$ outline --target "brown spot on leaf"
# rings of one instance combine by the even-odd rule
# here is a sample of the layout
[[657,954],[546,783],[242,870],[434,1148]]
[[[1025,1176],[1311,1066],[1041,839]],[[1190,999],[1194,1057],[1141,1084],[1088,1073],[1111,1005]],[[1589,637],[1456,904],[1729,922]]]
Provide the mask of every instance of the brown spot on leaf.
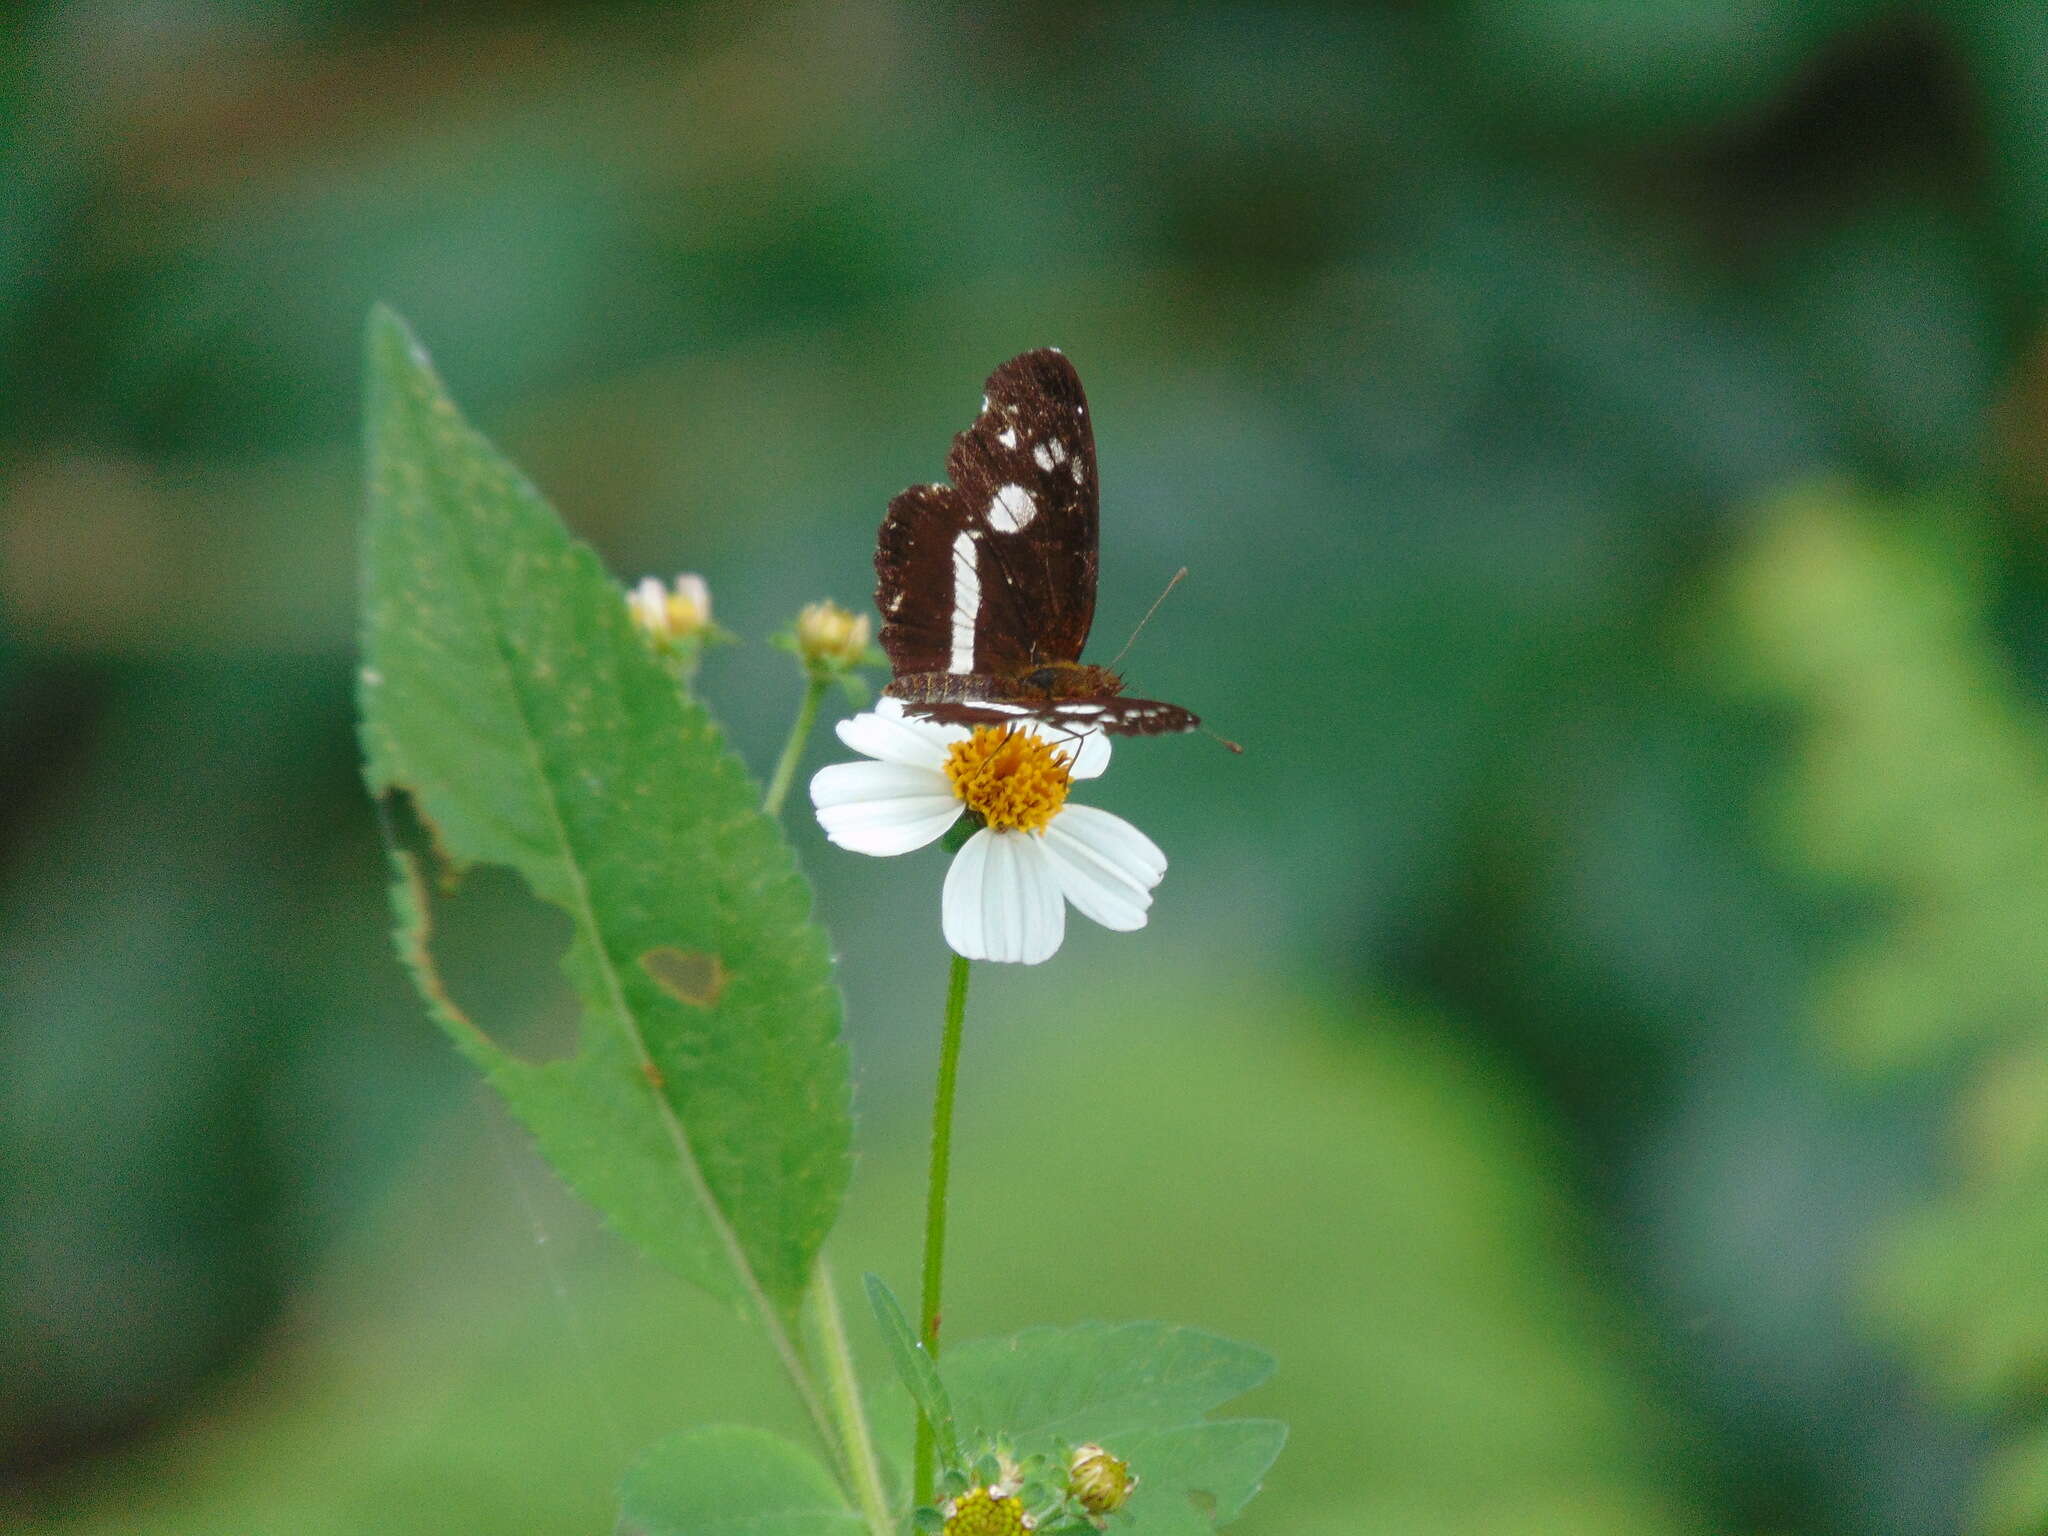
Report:
[[667,993],[687,1005],[700,1008],[714,1008],[727,981],[725,969],[718,955],[684,951],[671,946],[659,946],[643,954],[639,962],[652,979]]

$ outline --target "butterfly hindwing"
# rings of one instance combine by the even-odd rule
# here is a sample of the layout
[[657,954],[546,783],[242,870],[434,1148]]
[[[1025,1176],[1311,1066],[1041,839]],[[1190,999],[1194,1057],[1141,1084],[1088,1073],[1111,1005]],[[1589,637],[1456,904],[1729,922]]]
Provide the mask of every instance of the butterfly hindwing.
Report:
[[951,485],[918,485],[903,491],[890,502],[878,539],[875,561],[878,575],[877,602],[883,618],[880,641],[897,675],[950,671],[954,635],[958,559],[954,545],[966,522],[965,504]]
[[999,724],[1026,716],[1047,726],[1077,730],[1100,729],[1114,734],[1141,735],[1180,733],[1198,728],[1199,720],[1191,711],[1170,703],[1118,695],[1104,699],[1027,705],[994,701],[957,701],[917,705],[916,714],[942,724],[963,725]]

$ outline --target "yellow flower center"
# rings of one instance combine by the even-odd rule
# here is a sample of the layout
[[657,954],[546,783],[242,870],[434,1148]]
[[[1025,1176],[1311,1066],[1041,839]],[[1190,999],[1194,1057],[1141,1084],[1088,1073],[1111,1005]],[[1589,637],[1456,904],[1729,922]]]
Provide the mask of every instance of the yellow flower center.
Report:
[[1020,1500],[1013,1496],[996,1497],[997,1489],[978,1487],[961,1496],[949,1505],[941,1536],[1022,1536],[1033,1527]]
[[1027,730],[1006,726],[977,726],[971,737],[952,745],[944,768],[956,794],[988,827],[1000,831],[1013,830],[1031,832],[1042,830],[1062,807],[1070,786],[1069,757],[1066,750]]

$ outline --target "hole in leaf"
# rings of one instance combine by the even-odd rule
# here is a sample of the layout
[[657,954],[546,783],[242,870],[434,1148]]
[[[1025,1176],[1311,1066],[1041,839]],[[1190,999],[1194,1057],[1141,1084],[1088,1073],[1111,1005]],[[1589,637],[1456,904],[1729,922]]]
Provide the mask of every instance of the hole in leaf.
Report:
[[392,790],[378,800],[379,821],[389,846],[406,856],[415,872],[419,898],[426,906],[425,959],[440,990],[461,1013],[506,1048],[531,1061],[565,1058],[577,1050],[578,1002],[560,966],[574,935],[569,917],[558,908],[537,898],[518,873],[501,865],[460,865],[452,862],[435,829],[409,793]]

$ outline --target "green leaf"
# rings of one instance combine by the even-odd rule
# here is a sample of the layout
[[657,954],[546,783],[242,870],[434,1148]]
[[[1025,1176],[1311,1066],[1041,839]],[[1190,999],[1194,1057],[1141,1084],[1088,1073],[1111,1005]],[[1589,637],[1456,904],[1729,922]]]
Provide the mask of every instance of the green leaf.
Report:
[[1148,1323],[1030,1329],[1011,1337],[972,1341],[949,1354],[941,1365],[964,1444],[1000,1443],[1021,1458],[1095,1441],[1128,1463],[1140,1481],[1122,1517],[1148,1536],[1205,1536],[1235,1516],[1254,1493],[1285,1439],[1285,1426],[1264,1420],[1201,1422],[1203,1414],[1267,1379],[1274,1366],[1261,1350],[1190,1328]]
[[770,1432],[743,1426],[709,1426],[679,1433],[654,1445],[629,1472],[621,1488],[621,1524],[633,1536],[855,1536],[865,1528],[839,1494],[829,1473],[806,1452]]
[[1008,1337],[972,1341],[949,1353],[942,1366],[963,1440],[1006,1434],[1024,1451],[1048,1449],[1054,1440],[1083,1441],[1183,1426],[1264,1381],[1273,1370],[1272,1358],[1259,1349],[1190,1328],[1151,1321],[1121,1325],[1085,1324],[1068,1328],[1036,1328]]
[[582,1004],[577,1054],[541,1064],[513,1057],[461,1012],[434,975],[423,870],[398,854],[399,945],[437,1019],[531,1129],[556,1167],[620,1229],[667,1266],[719,1295],[792,1318],[843,1195],[849,1167],[848,1077],[825,941],[809,920],[810,897],[777,827],[757,811],[757,790],[702,709],[682,696],[629,625],[621,595],[589,550],[571,540],[535,489],[460,417],[401,321],[379,310],[368,333],[369,501],[360,695],[369,787],[378,796],[407,793],[451,868],[484,861],[510,866],[572,922],[565,967]]
[[895,1295],[880,1277],[870,1272],[864,1278],[870,1303],[890,1353],[892,1363],[904,1387],[933,1428],[936,1447],[942,1464],[950,1467],[961,1463],[953,1410],[947,1390],[927,1349],[915,1334]]
[[1236,1517],[1258,1491],[1261,1480],[1281,1451],[1287,1436],[1287,1426],[1275,1420],[1221,1420],[1121,1439],[1114,1452],[1130,1463],[1141,1479],[1127,1506],[1126,1530],[1149,1536],[1204,1536]]

